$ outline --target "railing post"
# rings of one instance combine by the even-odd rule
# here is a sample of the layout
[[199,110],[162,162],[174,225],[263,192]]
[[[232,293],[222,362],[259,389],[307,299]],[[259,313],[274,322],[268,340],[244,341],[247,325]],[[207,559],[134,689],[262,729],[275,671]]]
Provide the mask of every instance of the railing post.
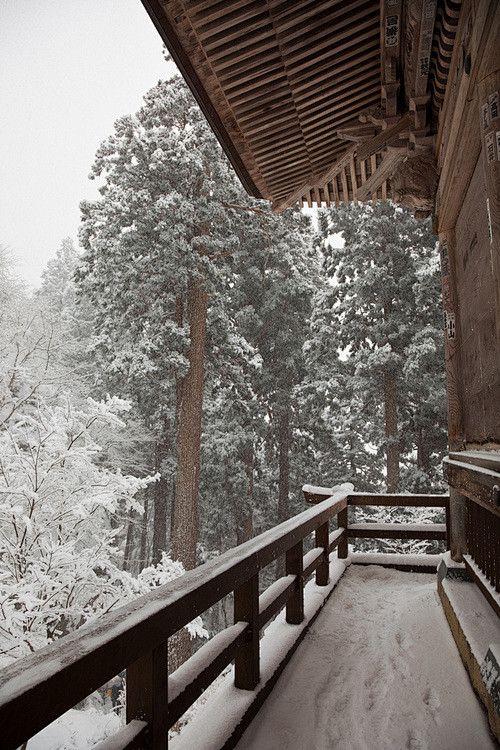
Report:
[[303,574],[303,543],[302,540],[286,551],[286,575],[296,575],[296,589],[294,593],[286,603],[286,621],[290,624],[300,624],[304,618],[304,597]]
[[256,574],[234,591],[234,623],[242,621],[249,624],[248,638],[246,646],[237,653],[235,660],[235,686],[241,689],[254,690],[260,679],[259,630],[259,597],[258,574]]
[[323,560],[316,571],[316,584],[320,586],[325,586],[328,584],[329,576],[329,555],[328,551],[329,543],[329,524],[328,521],[316,529],[315,536],[315,547],[323,547]]
[[346,505],[346,508],[342,510],[337,514],[338,524],[338,528],[344,528],[345,532],[340,541],[338,545],[338,558],[343,559],[347,558],[348,554],[348,538],[347,534],[348,522],[348,509]]
[[126,682],[126,713],[127,723],[134,719],[146,721],[148,725],[147,740],[147,747],[156,750],[166,750],[168,742],[168,695],[167,688],[168,684],[167,665],[167,643],[165,642],[127,667]]

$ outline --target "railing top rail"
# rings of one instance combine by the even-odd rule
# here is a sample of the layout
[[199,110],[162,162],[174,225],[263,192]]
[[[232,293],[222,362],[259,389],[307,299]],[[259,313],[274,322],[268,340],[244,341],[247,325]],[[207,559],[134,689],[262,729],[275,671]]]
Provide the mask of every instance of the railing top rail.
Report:
[[347,506],[349,487],[340,488],[324,501],[215,559],[185,574],[180,578],[80,629],[34,654],[16,662],[5,669],[0,679],[0,727],[13,716],[23,716],[25,711],[38,712],[45,717],[40,726],[46,725],[47,706],[43,696],[51,695],[50,712],[54,718],[70,708],[127,666],[161,643],[178,630],[247,580]]
[[447,507],[449,503],[449,494],[427,494],[405,493],[379,493],[357,492],[350,492],[348,498],[348,505],[402,506],[403,507]]

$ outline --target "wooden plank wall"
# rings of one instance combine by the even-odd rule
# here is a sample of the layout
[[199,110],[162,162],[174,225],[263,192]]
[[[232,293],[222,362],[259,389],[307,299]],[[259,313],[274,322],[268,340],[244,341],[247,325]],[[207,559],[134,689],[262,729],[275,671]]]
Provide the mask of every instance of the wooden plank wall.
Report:
[[465,438],[467,443],[479,443],[492,442],[500,438],[500,391],[496,334],[495,291],[495,280],[491,272],[490,243],[482,156],[478,162],[456,225],[456,267],[458,287],[460,291],[459,306],[461,339],[463,408]]
[[[485,160],[486,137],[492,128],[489,113],[486,129],[483,120],[484,104],[491,110],[489,99],[490,90],[482,96],[485,102],[480,102],[478,94],[484,81],[500,67],[500,3],[496,0],[463,0],[446,93],[440,114],[440,122],[436,147],[440,176],[436,205],[437,227],[439,232],[443,269],[443,297],[447,367],[450,447],[459,450],[468,445],[500,445],[500,367],[499,354],[500,279],[498,267],[493,261],[498,252],[494,238],[498,238],[498,215],[492,217],[491,208],[498,193],[498,180],[487,179],[494,171]],[[494,154],[496,166],[500,156],[499,152]]]

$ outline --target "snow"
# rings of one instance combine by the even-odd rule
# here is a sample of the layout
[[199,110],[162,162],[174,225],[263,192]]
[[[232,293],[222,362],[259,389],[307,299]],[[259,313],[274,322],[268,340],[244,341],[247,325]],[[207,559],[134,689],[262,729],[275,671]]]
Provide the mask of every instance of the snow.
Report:
[[446,566],[446,568],[450,568],[459,569],[465,570],[465,563],[454,561],[449,550],[441,555],[441,557]]
[[305,554],[303,558],[303,568],[305,569],[314,562],[316,562],[318,558],[322,557],[324,553],[323,547],[315,547]]
[[[41,731],[28,742],[27,750],[89,750],[94,747],[96,743],[120,731],[120,720],[114,712],[104,715],[97,712],[90,712],[71,709]],[[111,744],[108,750],[112,750]]]
[[100,743],[93,748],[93,750],[121,750],[133,741],[142,729],[147,726],[145,721],[132,720],[116,734]]
[[458,581],[451,578],[445,578],[442,582],[442,586],[459,621],[462,629],[477,663],[482,663],[491,644],[500,643],[500,626],[498,618],[474,582]]
[[216,635],[189,659],[176,670],[168,679],[168,688],[169,700],[172,701],[180,695],[216,658],[220,654],[233,643],[232,642],[248,627],[247,622],[239,622],[225,629]]
[[342,527],[340,527],[329,534],[329,546],[333,544],[343,533],[346,530]]
[[289,585],[295,581],[296,577],[295,575],[289,575],[280,578],[268,587],[259,597],[259,613],[264,612],[270,604],[271,604],[284,592]]
[[[334,747],[338,750],[396,750],[493,749],[495,745],[488,731],[486,718],[476,699],[459,656],[437,595],[435,575],[401,572],[376,566],[363,567],[351,565],[338,583],[338,587],[311,628],[256,718],[238,743],[237,750],[324,750]],[[236,690],[229,673],[218,689],[200,709],[194,722],[186,727],[171,743],[172,750],[214,750],[222,746],[251,702],[254,693]],[[268,627],[261,642],[261,689],[303,626],[286,625],[282,616]],[[311,582],[307,587],[306,617],[310,618],[325,590]],[[330,571],[337,579],[342,575],[343,562],[335,560]]]
[[438,566],[442,559],[441,554],[417,554],[395,553],[350,553],[350,558],[352,562],[367,565],[367,564],[376,565],[395,565],[418,566]]
[[303,493],[325,495],[326,498],[332,495],[336,492],[340,490],[344,491],[347,494],[354,491],[354,485],[350,483],[344,483],[330,488],[305,484],[302,488]]

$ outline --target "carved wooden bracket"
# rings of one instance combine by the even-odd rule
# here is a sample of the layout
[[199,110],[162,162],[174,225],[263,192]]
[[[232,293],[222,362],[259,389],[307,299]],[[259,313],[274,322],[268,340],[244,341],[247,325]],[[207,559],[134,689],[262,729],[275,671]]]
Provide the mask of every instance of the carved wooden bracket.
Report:
[[425,154],[409,158],[398,167],[391,180],[393,201],[401,205],[415,209],[415,219],[423,219],[430,215],[434,207],[438,178],[437,162],[434,156],[430,154]]

